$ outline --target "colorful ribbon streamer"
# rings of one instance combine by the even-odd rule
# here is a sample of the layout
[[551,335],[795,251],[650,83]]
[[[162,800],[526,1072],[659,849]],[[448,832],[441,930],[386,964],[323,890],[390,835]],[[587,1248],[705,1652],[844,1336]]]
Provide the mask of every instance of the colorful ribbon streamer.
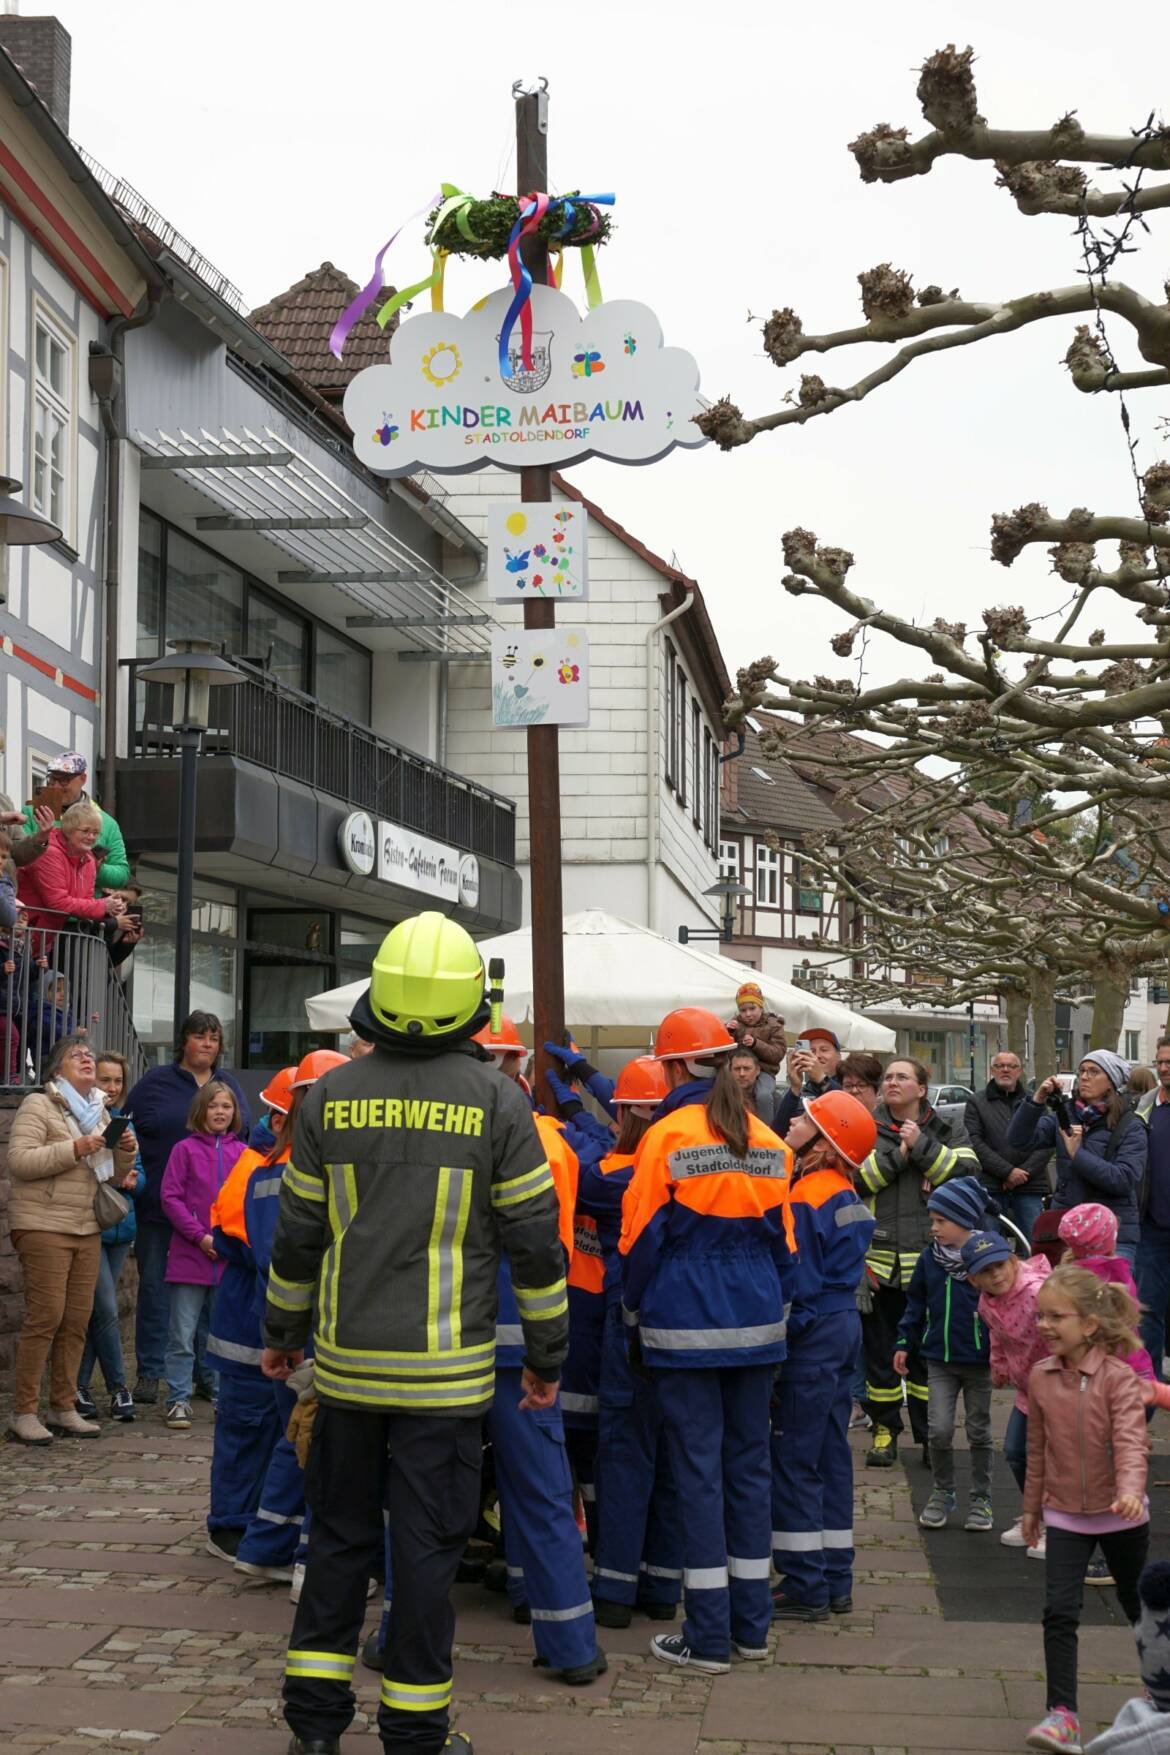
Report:
[[391,247],[405,227],[422,215],[430,211],[441,198],[441,193],[436,193],[401,223],[377,254],[372,275],[366,285],[338,319],[330,335],[330,349],[336,358],[341,359],[345,343],[352,329],[373,302],[383,285],[383,262]]
[[612,193],[577,196],[573,199],[549,197],[545,194],[532,192],[521,198],[520,212],[509,239],[508,256],[513,281],[514,295],[502,325],[499,341],[499,365],[502,378],[514,376],[509,351],[510,337],[518,319],[521,327],[522,362],[525,372],[532,372],[532,323],[531,302],[532,278],[520,251],[521,241],[536,232],[550,206],[562,208],[562,224],[556,236],[561,239],[569,237],[576,224],[576,202],[592,211],[592,226],[582,242],[582,256],[588,306],[592,309],[600,302],[601,296],[593,249],[589,241],[599,233],[601,221],[598,205],[614,205],[616,196]]

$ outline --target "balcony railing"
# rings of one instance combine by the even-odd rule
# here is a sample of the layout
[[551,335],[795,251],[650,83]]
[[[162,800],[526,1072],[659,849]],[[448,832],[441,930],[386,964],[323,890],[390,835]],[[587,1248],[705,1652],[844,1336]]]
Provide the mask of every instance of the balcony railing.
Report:
[[73,1032],[85,1035],[95,1051],[115,1051],[129,1062],[131,1084],[146,1070],[146,1058],[138,1038],[124,989],[112,964],[105,937],[100,930],[60,916],[61,926],[20,927],[0,933],[0,1089],[30,1090],[42,1084],[43,1065],[56,1041]]
[[[385,740],[323,707],[319,702],[244,661],[232,659],[247,677],[241,685],[211,689],[210,726],[204,738],[205,754],[232,754],[293,780],[309,785],[347,804],[468,852],[509,865],[515,864],[515,803]],[[173,728],[165,722],[171,690],[163,685],[138,681],[138,661],[127,661],[131,724],[134,728],[134,755],[176,758],[180,748]]]

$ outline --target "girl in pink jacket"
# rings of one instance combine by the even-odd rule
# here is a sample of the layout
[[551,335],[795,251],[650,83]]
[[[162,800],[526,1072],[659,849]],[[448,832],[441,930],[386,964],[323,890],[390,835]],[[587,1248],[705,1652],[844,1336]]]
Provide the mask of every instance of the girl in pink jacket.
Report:
[[173,1430],[188,1430],[191,1424],[190,1404],[198,1329],[205,1310],[209,1318],[214,1290],[221,1273],[212,1235],[211,1210],[224,1183],[246,1146],[238,1134],[242,1123],[235,1091],[223,1081],[211,1079],[198,1091],[187,1117],[189,1133],[171,1150],[161,1184],[161,1206],[172,1228],[165,1279],[169,1288],[169,1327],[165,1369],[167,1384],[165,1422]]
[[[1004,1457],[1022,1494],[1027,1470],[1028,1376],[1034,1364],[1048,1355],[1048,1347],[1036,1328],[1035,1313],[1039,1291],[1052,1269],[1046,1257],[1036,1254],[1023,1261],[1014,1254],[1012,1244],[998,1232],[977,1232],[963,1246],[962,1257],[971,1283],[981,1292],[977,1311],[989,1334],[992,1383],[998,1387],[1011,1384],[1017,1393],[1004,1438]],[[1020,1517],[1001,1534],[1001,1543],[1010,1547],[1025,1547]],[[1028,1552],[1030,1558],[1043,1559],[1046,1555],[1044,1534]]]

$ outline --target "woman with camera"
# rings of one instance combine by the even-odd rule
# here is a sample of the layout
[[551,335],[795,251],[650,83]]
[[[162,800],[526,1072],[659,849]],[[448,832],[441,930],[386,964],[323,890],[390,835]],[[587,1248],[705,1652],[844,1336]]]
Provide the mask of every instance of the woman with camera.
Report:
[[1031,1099],[1018,1105],[1009,1126],[1006,1143],[1017,1154],[1040,1147],[1056,1147],[1057,1184],[1051,1207],[1062,1212],[1087,1202],[1100,1203],[1116,1215],[1119,1227],[1116,1253],[1134,1262],[1140,1233],[1139,1192],[1147,1165],[1148,1137],[1145,1123],[1130,1106],[1125,1094],[1130,1065],[1112,1050],[1095,1049],[1080,1062],[1075,1095],[1067,1101],[1054,1074],[1039,1083]]
[[[94,1210],[99,1183],[112,1182],[115,1189],[130,1189],[136,1182],[136,1140],[122,1122],[111,1127],[92,1049],[79,1035],[58,1041],[48,1059],[44,1087],[24,1098],[12,1122],[7,1158],[11,1182],[9,1213],[12,1240],[21,1262],[25,1310],[17,1351],[10,1435],[20,1443],[37,1446],[51,1444],[54,1432],[81,1438],[98,1437],[101,1428],[76,1412],[77,1378],[100,1267],[102,1227],[107,1218]],[[50,1407],[44,1425],[37,1412],[45,1359],[51,1359]]]

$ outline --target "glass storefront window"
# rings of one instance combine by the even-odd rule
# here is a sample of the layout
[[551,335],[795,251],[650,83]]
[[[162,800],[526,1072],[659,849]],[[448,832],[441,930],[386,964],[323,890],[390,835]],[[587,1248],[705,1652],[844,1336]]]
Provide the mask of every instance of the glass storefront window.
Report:
[[338,953],[341,963],[354,966],[343,971],[341,978],[343,982],[368,974],[377,951],[388,929],[384,923],[363,920],[359,917],[341,916]]
[[372,662],[370,655],[338,637],[319,625],[315,632],[315,654],[313,692],[324,706],[345,718],[362,725],[370,725]]
[[295,1063],[314,1047],[335,1045],[332,1039],[310,1029],[304,1002],[332,985],[331,971],[322,965],[277,963],[254,956],[249,959],[247,1006],[248,1030],[248,1059],[250,1066],[277,1067]]
[[281,682],[300,691],[306,691],[308,663],[308,627],[304,621],[288,613],[272,602],[251,591],[248,597],[247,624],[247,656]]
[[137,606],[137,657],[157,657],[161,651],[162,601],[162,554],[163,532],[161,522],[144,511],[140,516]]
[[[132,990],[134,1025],[152,1063],[163,1063],[173,1056],[173,1026],[175,946],[172,938],[151,938],[149,931],[134,954]],[[196,941],[192,944],[191,1007],[212,1012],[220,1018],[223,1029],[225,1062],[235,1065],[236,957],[233,947]]]
[[248,937],[252,945],[266,947],[286,947],[291,951],[327,956],[332,950],[332,916],[328,910],[268,909],[250,909],[249,915]]
[[[194,887],[192,926],[195,932],[215,935],[234,939],[238,930],[238,910],[233,889],[197,878]],[[147,933],[152,925],[173,931],[176,915],[176,874],[168,870],[146,866],[140,869],[138,874],[144,887],[143,906]]]
[[229,655],[244,652],[244,576],[209,550],[192,541],[172,526],[167,533],[166,603],[166,636],[167,640],[195,638],[221,643]]

